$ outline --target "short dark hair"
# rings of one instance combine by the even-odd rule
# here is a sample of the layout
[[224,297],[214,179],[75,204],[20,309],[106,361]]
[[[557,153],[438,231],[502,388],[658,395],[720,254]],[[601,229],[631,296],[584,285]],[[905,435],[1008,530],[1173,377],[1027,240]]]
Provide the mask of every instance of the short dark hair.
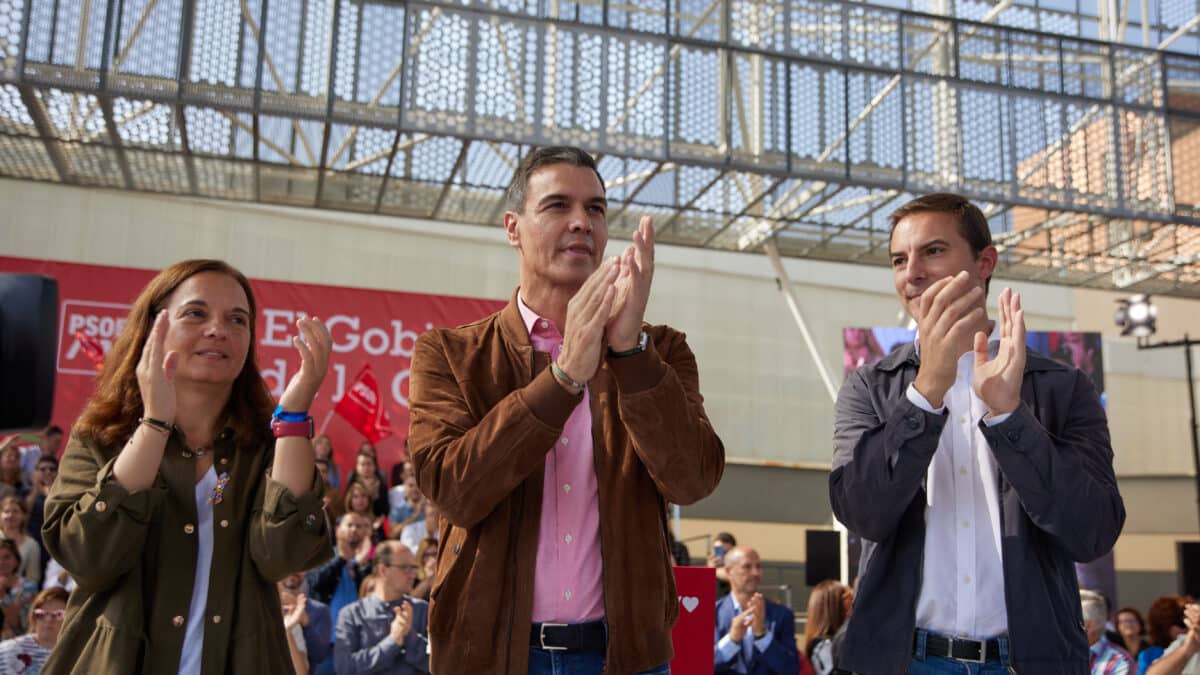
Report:
[[63,435],[63,429],[56,425],[50,425],[44,429],[43,436],[55,435]]
[[737,546],[737,541],[733,534],[726,532],[721,532],[715,535],[714,540],[728,543],[731,548]]
[[549,146],[535,149],[524,157],[517,167],[505,193],[506,210],[523,215],[527,194],[528,182],[533,173],[544,167],[555,164],[567,164],[591,169],[597,177],[603,190],[605,186],[604,180],[598,170],[595,159],[587,152],[579,148],[571,146]]
[[[918,213],[935,212],[949,213],[957,217],[960,232],[971,248],[972,253],[976,258],[986,248],[993,245],[990,229],[986,217],[980,209],[964,196],[953,193],[931,193],[911,200],[893,211],[890,217],[889,243],[896,227],[904,218]],[[990,278],[985,281],[985,291],[991,280]]]

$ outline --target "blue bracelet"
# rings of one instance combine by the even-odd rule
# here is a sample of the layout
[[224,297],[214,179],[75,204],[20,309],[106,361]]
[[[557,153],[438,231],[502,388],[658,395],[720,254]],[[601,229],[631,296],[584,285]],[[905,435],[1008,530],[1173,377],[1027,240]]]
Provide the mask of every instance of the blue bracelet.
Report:
[[283,411],[282,404],[279,404],[272,414],[272,418],[287,422],[304,422],[308,417],[308,411],[296,412],[287,412]]

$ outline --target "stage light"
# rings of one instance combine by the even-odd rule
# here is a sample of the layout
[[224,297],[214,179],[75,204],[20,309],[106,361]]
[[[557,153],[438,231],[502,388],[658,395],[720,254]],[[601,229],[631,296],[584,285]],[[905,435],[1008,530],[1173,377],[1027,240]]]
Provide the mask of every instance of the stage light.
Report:
[[1114,314],[1114,320],[1117,326],[1122,327],[1121,336],[1149,337],[1154,334],[1156,329],[1157,308],[1150,302],[1150,296],[1145,294],[1137,294],[1125,299],[1117,299],[1118,307]]

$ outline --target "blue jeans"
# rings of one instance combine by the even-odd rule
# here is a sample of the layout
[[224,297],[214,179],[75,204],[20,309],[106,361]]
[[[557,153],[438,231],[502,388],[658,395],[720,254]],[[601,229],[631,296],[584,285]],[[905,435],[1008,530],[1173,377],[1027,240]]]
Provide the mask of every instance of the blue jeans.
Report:
[[966,662],[946,657],[929,656],[925,654],[924,643],[925,634],[923,630],[917,638],[917,642],[907,675],[1009,675],[1010,671],[1008,665],[1008,643],[1006,639],[1000,640],[1000,651],[999,658],[994,658],[983,663]]
[[[601,651],[554,651],[544,650],[539,647],[530,647],[528,675],[602,675],[605,664],[605,653]],[[635,674],[637,675],[670,675],[669,664],[663,664],[655,668]]]

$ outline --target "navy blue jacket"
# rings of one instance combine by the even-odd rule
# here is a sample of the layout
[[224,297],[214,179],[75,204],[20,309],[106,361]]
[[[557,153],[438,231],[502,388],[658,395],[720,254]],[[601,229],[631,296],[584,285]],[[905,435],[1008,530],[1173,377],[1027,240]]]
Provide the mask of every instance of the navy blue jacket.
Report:
[[[1092,383],[1084,373],[1027,350],[1021,406],[1005,421],[993,427],[979,423],[999,468],[1000,524],[1011,664],[1022,675],[1052,674],[1086,675],[1089,661],[1074,563],[1090,561],[1111,550],[1124,524],[1125,511],[1112,468],[1112,452],[1106,418]],[[833,467],[830,477],[830,499],[836,517],[864,540],[855,603],[838,667],[867,675],[892,675],[906,671],[911,659],[925,535],[925,477],[947,419],[914,406],[904,394],[920,366],[915,347],[910,342],[877,363],[856,369],[843,384],[836,404]]]
[[[754,675],[796,675],[800,668],[799,656],[795,640],[795,624],[793,612],[788,608],[766,600],[766,622],[772,633],[772,640],[766,651],[760,652],[755,646],[749,658],[740,648],[738,653],[731,661],[722,662],[717,654],[716,643],[729,632],[733,618],[737,614],[731,594],[723,597],[716,603],[716,619],[714,643],[714,673],[738,673]],[[745,640],[754,640],[748,627]]]

